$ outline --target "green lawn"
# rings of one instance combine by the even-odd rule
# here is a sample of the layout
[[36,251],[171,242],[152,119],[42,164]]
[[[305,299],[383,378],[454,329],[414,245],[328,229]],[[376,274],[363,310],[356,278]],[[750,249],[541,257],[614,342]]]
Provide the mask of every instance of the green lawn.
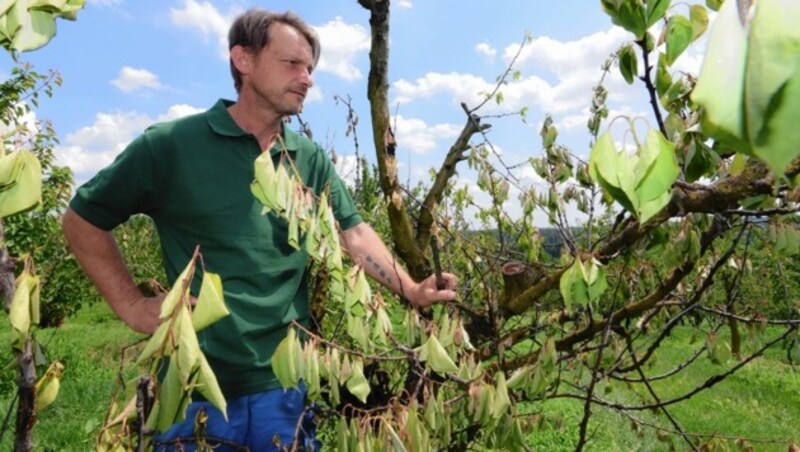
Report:
[[[62,361],[66,368],[59,397],[54,404],[39,415],[35,433],[36,449],[60,451],[91,450],[93,437],[102,421],[111,396],[117,386],[121,350],[141,338],[119,323],[104,304],[96,304],[83,310],[58,330],[39,330],[36,335],[46,347],[49,358]],[[705,435],[719,434],[731,439],[727,443],[728,450],[737,450],[735,438],[747,438],[755,450],[786,451],[791,441],[800,441],[800,374],[785,362],[785,352],[776,348],[711,389],[668,409],[685,431]],[[633,428],[631,419],[612,411],[595,406],[589,429],[591,437],[586,450],[613,450],[632,451],[669,450],[670,442],[680,451],[688,448],[679,437],[668,433],[659,440],[655,429],[642,425],[638,430]],[[524,408],[542,413],[541,422],[527,433],[533,450],[574,450],[583,409],[581,401],[558,399]],[[725,366],[715,365],[703,356],[676,378],[654,383],[654,388],[660,399],[667,399],[685,392],[732,365],[734,361]],[[661,373],[702,345],[702,340],[692,341],[688,330],[678,328],[660,351],[656,362],[647,372],[653,375]],[[597,394],[606,399],[635,404],[650,398],[643,386],[614,383],[610,387],[604,382],[597,387]],[[0,404],[5,415],[14,392],[13,372],[5,369],[0,380]],[[641,421],[667,428],[672,428],[664,415],[647,411],[634,413]],[[0,450],[10,450],[13,438],[13,422],[0,444]],[[9,344],[9,331],[5,328],[0,335],[0,343]],[[122,379],[130,379],[135,375],[129,369]],[[11,360],[10,352],[5,351],[6,362]]]
[[[668,411],[686,432],[704,438],[701,443],[707,442],[716,435],[715,441],[721,450],[737,450],[737,439],[744,439],[756,450],[773,451],[786,451],[791,443],[800,441],[800,369],[795,369],[784,361],[786,354],[778,345],[710,389],[699,393],[687,401],[669,406]],[[645,411],[631,413],[642,422],[637,429],[632,419],[609,409],[593,406],[591,411],[596,414],[589,427],[592,437],[587,446],[587,450],[634,450],[638,451],[669,450],[671,445],[680,450],[688,449],[688,445],[675,431],[665,414]],[[545,414],[540,429],[528,436],[535,450],[574,450],[583,413],[583,403],[572,399],[559,399],[548,401],[532,408]],[[710,377],[724,372],[737,363],[734,359],[725,365],[714,365],[704,353],[690,366],[674,377],[652,383],[655,394],[663,401],[682,395],[701,385]],[[704,344],[702,340],[693,340],[688,329],[678,328],[658,352],[656,363],[647,369],[646,375],[658,375],[672,368]],[[628,385],[620,382],[608,384],[604,381],[596,388],[596,394],[605,399],[634,405],[653,401],[643,384]],[[659,436],[656,429],[643,424],[650,424],[663,428]]]

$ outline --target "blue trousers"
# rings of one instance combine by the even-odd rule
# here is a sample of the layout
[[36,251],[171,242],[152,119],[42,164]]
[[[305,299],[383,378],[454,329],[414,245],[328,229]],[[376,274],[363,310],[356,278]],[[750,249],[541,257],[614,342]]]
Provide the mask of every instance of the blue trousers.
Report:
[[[207,401],[194,401],[188,407],[185,420],[172,426],[169,430],[155,437],[152,442],[155,451],[195,451],[199,441],[203,441],[215,451],[279,451],[278,444],[283,448],[291,448],[296,433],[300,450],[319,450],[320,444],[315,438],[315,424],[313,418],[313,412],[305,408],[305,391],[290,389],[285,392],[281,388],[269,391],[227,400],[227,422],[219,410]],[[197,414],[202,409],[206,412],[205,433],[199,438],[195,431]]]

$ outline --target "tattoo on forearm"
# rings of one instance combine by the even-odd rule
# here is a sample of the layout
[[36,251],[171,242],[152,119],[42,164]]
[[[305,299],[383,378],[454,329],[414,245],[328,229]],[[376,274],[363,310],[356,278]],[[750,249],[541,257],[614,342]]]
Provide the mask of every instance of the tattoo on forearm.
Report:
[[390,273],[389,273],[377,262],[373,260],[371,256],[367,255],[366,258],[367,263],[372,266],[372,267],[377,273],[386,283],[391,284],[393,283],[393,281]]

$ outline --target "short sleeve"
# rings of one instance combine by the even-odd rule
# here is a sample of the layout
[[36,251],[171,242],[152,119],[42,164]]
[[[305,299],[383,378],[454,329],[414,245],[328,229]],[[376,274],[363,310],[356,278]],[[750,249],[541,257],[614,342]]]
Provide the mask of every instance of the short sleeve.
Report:
[[98,228],[110,230],[127,220],[131,215],[139,213],[149,213],[158,208],[158,182],[157,165],[151,145],[151,138],[147,132],[129,144],[113,163],[100,171],[91,179],[79,188],[69,206],[81,217]]

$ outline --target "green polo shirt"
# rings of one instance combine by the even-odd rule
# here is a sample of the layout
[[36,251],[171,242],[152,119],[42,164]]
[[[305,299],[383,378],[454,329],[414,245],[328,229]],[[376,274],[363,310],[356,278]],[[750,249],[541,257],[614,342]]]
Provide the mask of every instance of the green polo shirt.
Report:
[[[167,275],[171,285],[187,264],[199,244],[205,269],[221,275],[226,304],[232,314],[199,333],[200,342],[227,398],[280,387],[269,361],[278,343],[284,338],[290,321],[307,324],[309,317],[307,278],[308,254],[291,248],[287,242],[287,222],[271,214],[261,215],[262,207],[249,190],[254,177],[254,160],[262,153],[256,138],[240,129],[226,110],[233,102],[220,100],[207,112],[152,126],[130,144],[114,162],[77,190],[70,206],[80,216],[97,227],[110,231],[136,213],[146,214],[154,220],[161,242]],[[351,197],[322,149],[310,140],[283,127],[283,140],[305,183],[318,195],[329,185],[335,216],[344,231],[361,222]],[[277,166],[280,158],[281,148],[277,146],[270,151]],[[193,289],[195,295],[199,285],[199,273]]]

